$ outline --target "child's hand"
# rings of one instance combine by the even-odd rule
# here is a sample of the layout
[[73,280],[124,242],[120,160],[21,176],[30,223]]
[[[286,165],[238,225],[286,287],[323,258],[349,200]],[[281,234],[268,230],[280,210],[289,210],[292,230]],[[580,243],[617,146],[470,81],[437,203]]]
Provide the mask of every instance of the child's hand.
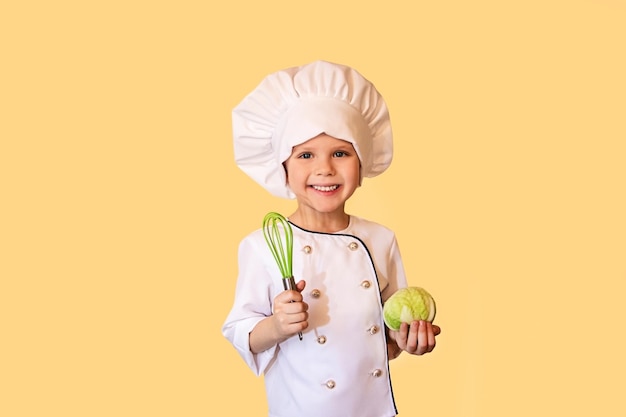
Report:
[[420,355],[430,352],[436,347],[436,337],[441,331],[440,327],[433,324],[427,321],[415,321],[410,324],[402,323],[400,329],[396,331],[389,329],[388,332],[389,339],[394,341],[397,346],[401,351],[397,351],[396,357],[403,350],[411,354]]
[[305,286],[305,282],[301,280],[296,285],[296,290],[288,290],[284,291],[275,297],[274,302],[272,321],[274,326],[275,331],[279,340],[284,340],[302,331],[308,327],[308,304],[304,302],[301,292]]

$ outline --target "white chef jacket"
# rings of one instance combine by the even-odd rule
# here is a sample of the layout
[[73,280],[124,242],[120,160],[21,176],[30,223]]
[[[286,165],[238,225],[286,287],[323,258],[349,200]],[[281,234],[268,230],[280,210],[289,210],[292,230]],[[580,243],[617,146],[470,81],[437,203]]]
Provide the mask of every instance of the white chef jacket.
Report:
[[223,326],[222,331],[256,375],[264,374],[270,417],[391,417],[397,415],[390,379],[382,304],[396,289],[408,286],[395,234],[385,226],[351,215],[349,226],[343,231],[331,234],[308,231],[293,225],[293,274],[296,282],[302,279],[307,283],[302,295],[309,308],[309,326],[303,333],[303,341],[297,335],[261,353],[254,354],[250,351],[249,334],[258,322],[271,315],[275,296],[283,291],[282,276],[260,229],[244,238],[239,247],[239,273],[234,304]]

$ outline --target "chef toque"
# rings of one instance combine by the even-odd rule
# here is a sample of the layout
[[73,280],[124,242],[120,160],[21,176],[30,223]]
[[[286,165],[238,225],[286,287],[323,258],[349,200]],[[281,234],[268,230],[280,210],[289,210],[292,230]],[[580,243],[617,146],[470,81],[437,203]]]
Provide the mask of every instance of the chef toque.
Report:
[[286,69],[270,74],[233,109],[233,121],[234,149],[236,163],[243,171],[272,194],[279,197],[293,199],[296,195],[288,188],[283,162],[289,158],[293,147],[305,142],[323,133],[349,142],[353,145],[360,160],[362,177],[374,177],[387,169],[392,159],[392,131],[387,107],[383,98],[371,82],[350,67],[324,61],[318,61],[305,65]]

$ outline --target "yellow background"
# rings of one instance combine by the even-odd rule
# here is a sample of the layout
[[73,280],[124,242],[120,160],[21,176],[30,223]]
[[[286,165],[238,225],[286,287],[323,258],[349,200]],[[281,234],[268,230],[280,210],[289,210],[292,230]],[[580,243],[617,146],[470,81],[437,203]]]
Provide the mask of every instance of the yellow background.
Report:
[[289,213],[294,202],[273,198],[238,170],[233,162],[230,111],[269,72],[321,58],[353,66],[374,82],[387,99],[395,132],[396,160],[384,175],[366,181],[349,205],[350,212],[388,225],[397,232],[411,284],[424,286],[436,297],[442,332],[435,353],[422,357],[403,356],[392,364],[395,392],[401,416],[624,416],[624,294],[626,290],[626,61],[626,5],[624,1],[315,1],[209,1],[18,1],[0,5],[0,211],[0,416],[264,416],[266,409],[262,378],[255,378],[219,332],[235,291],[237,243],[271,210]]

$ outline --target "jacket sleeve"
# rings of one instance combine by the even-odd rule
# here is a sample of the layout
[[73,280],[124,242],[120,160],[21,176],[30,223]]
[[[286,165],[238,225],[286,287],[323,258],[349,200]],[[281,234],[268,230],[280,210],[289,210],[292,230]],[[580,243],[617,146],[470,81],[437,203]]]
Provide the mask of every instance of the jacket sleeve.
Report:
[[385,279],[387,284],[383,290],[381,295],[384,303],[396,290],[407,286],[407,280],[400,251],[397,240],[394,233],[392,237],[386,262]]
[[232,344],[247,364],[257,376],[261,375],[272,361],[277,351],[276,346],[257,354],[251,353],[249,341],[249,334],[260,321],[272,314],[272,306],[277,288],[273,282],[278,278],[271,275],[268,263],[268,258],[272,260],[271,253],[265,244],[261,234],[254,233],[243,239],[239,246],[238,257],[238,264],[239,270],[235,293],[234,303],[222,327],[222,333]]

